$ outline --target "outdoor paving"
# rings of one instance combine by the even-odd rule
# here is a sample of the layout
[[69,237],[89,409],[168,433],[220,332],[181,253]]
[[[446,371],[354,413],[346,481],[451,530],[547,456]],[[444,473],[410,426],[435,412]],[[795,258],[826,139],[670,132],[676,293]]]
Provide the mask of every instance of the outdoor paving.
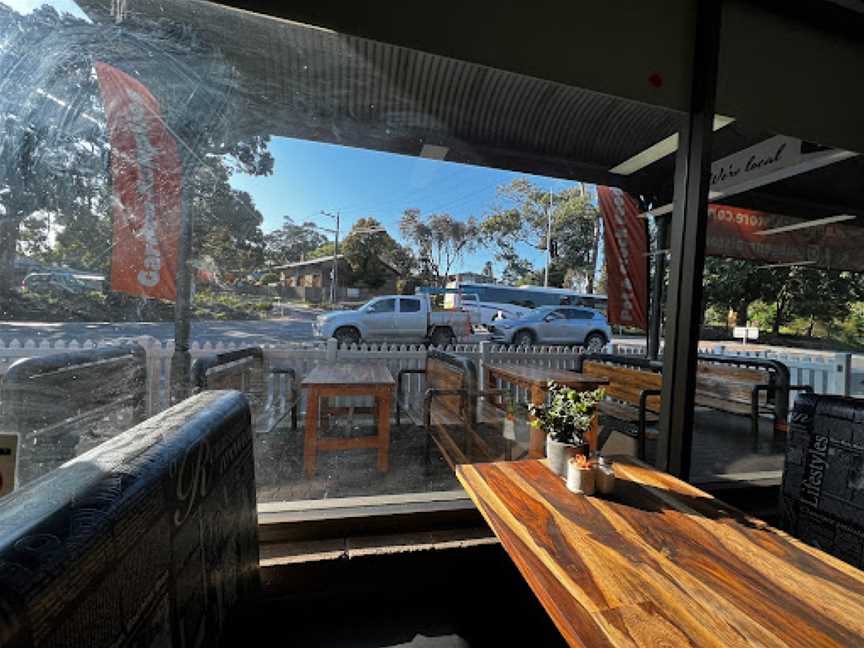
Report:
[[[318,452],[316,475],[308,479],[303,471],[303,419],[295,432],[285,425],[270,433],[256,435],[255,442],[256,475],[259,502],[283,501],[412,493],[452,490],[459,487],[454,475],[433,445],[428,466],[424,458],[424,434],[422,429],[409,425],[391,425],[390,468],[385,474],[377,471],[377,449],[355,449]],[[352,419],[346,416],[333,419],[326,436],[352,436],[374,435],[371,417],[357,415]]]
[[[460,488],[453,474],[433,443],[428,464],[424,460],[424,435],[422,429],[409,425],[391,426],[390,471],[381,474],[376,467],[377,449],[357,449],[319,452],[316,475],[308,479],[303,472],[303,419],[295,432],[287,424],[270,433],[257,435],[255,439],[256,474],[259,502],[289,501],[444,491]],[[760,444],[755,448],[748,418],[699,408],[696,413],[692,479],[696,483],[714,483],[726,481],[731,477],[760,480],[783,468],[784,444],[773,440],[771,419],[760,419]],[[328,436],[357,436],[375,434],[371,418],[367,416],[334,417]],[[649,461],[653,462],[657,443],[650,441],[648,447]]]
[[[772,478],[771,473],[782,471],[786,441],[773,439],[773,423],[771,419],[761,417],[759,424],[760,429],[758,445],[755,445],[748,417],[701,408],[696,408],[691,474],[691,482],[698,484],[715,484],[722,482],[750,480],[761,481]],[[653,463],[656,451],[656,441],[649,441],[647,449],[649,463]]]

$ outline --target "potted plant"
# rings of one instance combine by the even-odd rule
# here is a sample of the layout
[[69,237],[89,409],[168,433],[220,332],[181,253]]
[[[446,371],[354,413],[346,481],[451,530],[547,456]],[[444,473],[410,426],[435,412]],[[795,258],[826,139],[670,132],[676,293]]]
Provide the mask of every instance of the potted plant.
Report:
[[546,452],[550,467],[557,475],[566,476],[568,459],[580,454],[587,457],[590,453],[589,434],[596,423],[596,414],[597,404],[605,397],[605,390],[601,388],[593,391],[582,392],[550,382],[548,405],[539,406],[529,405],[529,412],[532,416],[531,426],[543,430],[547,435],[547,445]]

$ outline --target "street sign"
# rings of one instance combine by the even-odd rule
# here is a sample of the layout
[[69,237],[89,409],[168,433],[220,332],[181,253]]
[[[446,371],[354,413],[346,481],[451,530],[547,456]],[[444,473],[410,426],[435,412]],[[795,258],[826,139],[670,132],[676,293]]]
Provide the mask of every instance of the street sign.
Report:
[[745,345],[748,340],[756,340],[759,336],[759,328],[752,326],[736,326],[733,330],[733,336],[736,338],[742,338]]

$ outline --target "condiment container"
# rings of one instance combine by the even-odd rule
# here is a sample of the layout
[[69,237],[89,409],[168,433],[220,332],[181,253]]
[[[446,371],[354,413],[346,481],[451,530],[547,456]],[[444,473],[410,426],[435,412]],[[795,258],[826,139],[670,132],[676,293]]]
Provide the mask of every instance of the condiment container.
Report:
[[577,458],[571,458],[568,462],[566,485],[571,492],[589,495],[593,495],[595,491],[595,473],[594,469],[591,465],[584,462],[584,457],[581,461]]
[[596,490],[601,494],[607,495],[613,493],[615,489],[616,477],[611,462],[609,462],[602,457],[600,457],[595,469]]

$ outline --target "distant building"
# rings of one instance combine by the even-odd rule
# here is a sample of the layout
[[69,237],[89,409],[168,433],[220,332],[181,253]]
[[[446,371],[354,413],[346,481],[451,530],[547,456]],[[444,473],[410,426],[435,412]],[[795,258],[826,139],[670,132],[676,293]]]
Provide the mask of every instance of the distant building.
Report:
[[[335,257],[331,255],[272,267],[271,270],[280,274],[280,285],[285,293],[308,301],[317,302],[329,299]],[[385,284],[373,291],[356,287],[345,279],[351,276],[351,269],[342,254],[338,256],[338,292],[337,299],[359,299],[378,294],[391,294],[397,291],[398,270],[381,260],[387,272]]]
[[[329,288],[332,283],[332,274],[335,256],[331,255],[308,260],[295,262],[279,266],[272,267],[273,271],[280,273],[280,284],[287,288]],[[349,268],[347,263],[342,255],[338,255],[339,270],[345,269],[346,275]]]

